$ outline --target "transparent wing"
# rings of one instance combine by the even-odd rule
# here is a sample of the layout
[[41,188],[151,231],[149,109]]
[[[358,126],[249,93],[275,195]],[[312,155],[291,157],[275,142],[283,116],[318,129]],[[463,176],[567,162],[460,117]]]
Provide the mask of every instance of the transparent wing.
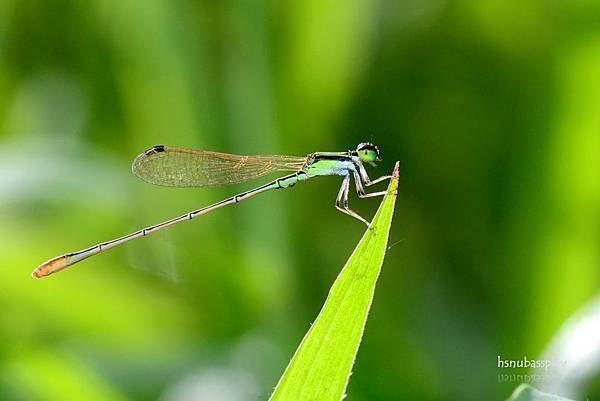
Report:
[[133,174],[147,182],[157,185],[177,187],[192,187],[219,186],[239,183],[254,179],[275,171],[298,171],[303,167],[306,161],[306,157],[275,156],[243,156],[202,150],[190,148],[170,147],[159,145],[145,151],[134,159],[132,167]]

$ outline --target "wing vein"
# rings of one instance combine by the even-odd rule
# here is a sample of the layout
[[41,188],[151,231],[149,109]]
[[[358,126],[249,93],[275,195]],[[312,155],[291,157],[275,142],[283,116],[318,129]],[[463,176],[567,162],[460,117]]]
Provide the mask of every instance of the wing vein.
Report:
[[245,156],[189,148],[177,147],[156,146],[145,151],[134,159],[132,166],[133,174],[147,182],[157,185],[176,187],[197,187],[229,185],[252,180],[276,171],[298,171],[305,165],[307,157],[299,157],[273,155]]

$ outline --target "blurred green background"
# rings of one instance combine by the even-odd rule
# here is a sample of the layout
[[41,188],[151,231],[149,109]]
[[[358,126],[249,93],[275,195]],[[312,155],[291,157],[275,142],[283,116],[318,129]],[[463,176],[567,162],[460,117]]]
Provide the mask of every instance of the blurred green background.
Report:
[[[130,175],[130,162],[141,151],[155,144],[189,146],[235,153],[304,155],[312,151],[345,150],[370,139],[380,147],[385,161],[370,176],[390,173],[395,160],[401,161],[400,192],[386,260],[348,392],[347,400],[504,400],[526,376],[506,379],[503,375],[529,372],[497,368],[497,359],[542,358],[561,337],[572,347],[562,347],[569,372],[532,385],[583,399],[600,399],[600,307],[592,307],[600,292],[600,1],[309,0],[301,2],[253,1],[0,0],[0,400],[198,400],[229,401],[266,399],[323,302],[332,282],[362,234],[365,226],[333,209],[340,180],[330,176],[268,194],[112,250],[51,278],[33,281],[30,270],[48,258],[95,244],[205,205],[259,183],[214,189],[176,189],[151,186]],[[352,197],[351,207],[370,217],[380,201]],[[578,324],[577,312],[586,309],[588,326]],[[568,320],[578,335],[563,330]]]

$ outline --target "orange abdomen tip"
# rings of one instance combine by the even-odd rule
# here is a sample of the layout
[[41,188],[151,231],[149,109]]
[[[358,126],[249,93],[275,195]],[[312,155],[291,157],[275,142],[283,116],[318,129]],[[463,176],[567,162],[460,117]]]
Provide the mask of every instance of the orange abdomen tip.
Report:
[[49,260],[45,262],[36,268],[32,273],[32,277],[39,278],[47,276],[63,269],[68,266],[67,259],[67,255],[62,255]]

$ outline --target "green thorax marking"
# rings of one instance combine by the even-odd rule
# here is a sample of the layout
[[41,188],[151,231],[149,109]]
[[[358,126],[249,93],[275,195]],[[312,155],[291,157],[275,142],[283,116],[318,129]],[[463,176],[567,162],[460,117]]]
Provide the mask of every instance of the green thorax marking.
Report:
[[307,165],[304,170],[309,177],[328,175],[347,175],[349,170],[355,170],[355,166],[352,159],[350,152],[319,152],[309,155],[309,156]]

